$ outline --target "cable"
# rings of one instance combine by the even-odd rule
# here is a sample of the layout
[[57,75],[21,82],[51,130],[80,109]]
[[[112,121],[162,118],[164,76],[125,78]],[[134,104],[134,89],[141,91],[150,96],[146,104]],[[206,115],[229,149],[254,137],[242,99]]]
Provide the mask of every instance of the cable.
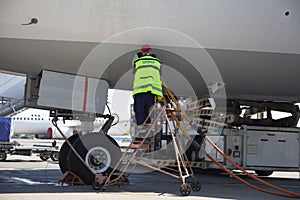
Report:
[[109,107],[107,102],[106,105],[106,106],[108,110],[110,115],[112,115],[111,112],[110,108]]
[[47,159],[47,163],[44,170],[45,177],[46,179],[46,183],[50,183],[47,173],[48,168],[49,164],[49,162]]
[[115,115],[117,119],[113,124],[112,122],[111,126],[114,126],[118,124],[119,122],[119,115],[117,113],[113,113],[114,117]]

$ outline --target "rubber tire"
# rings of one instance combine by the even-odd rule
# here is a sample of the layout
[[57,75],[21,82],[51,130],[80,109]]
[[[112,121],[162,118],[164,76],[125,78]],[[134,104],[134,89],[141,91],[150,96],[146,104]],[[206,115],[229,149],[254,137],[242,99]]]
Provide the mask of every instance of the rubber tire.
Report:
[[191,185],[192,190],[196,192],[200,191],[202,188],[201,184],[197,181],[195,183],[194,181]]
[[0,162],[3,161],[5,161],[7,157],[7,155],[5,151],[0,151]]
[[40,154],[40,159],[43,161],[47,161],[50,157],[47,153],[44,152]]
[[182,184],[180,187],[180,192],[182,195],[183,196],[189,196],[191,193],[192,189],[190,185],[186,184]]
[[95,190],[101,190],[101,189],[103,185],[100,184],[96,182],[93,182],[92,184],[92,188]]
[[259,176],[269,176],[274,172],[272,171],[267,171],[259,170],[255,170],[255,173]]
[[[120,149],[115,140],[109,136],[102,133],[91,133],[89,134],[83,135],[83,136],[79,138],[73,143],[75,145],[73,145],[78,154],[85,160],[86,156],[87,155],[89,150],[95,147],[102,147],[108,151],[110,155],[111,159],[111,164],[108,168],[108,169],[100,173],[103,175],[106,175],[111,172],[113,168],[117,163],[121,157],[122,154]],[[73,151],[69,151],[68,158],[68,164],[70,171],[71,171],[77,175],[85,184],[89,185],[93,184],[95,178],[93,173],[90,172],[90,171],[81,161],[75,154]]]
[[52,152],[50,156],[51,160],[54,161],[58,161],[59,156],[59,152]]
[[[65,141],[61,147],[60,150],[58,159],[59,163],[59,165],[60,169],[63,174],[67,171],[69,170],[68,163],[68,156],[70,148],[66,141]],[[73,143],[80,137],[78,136],[80,135],[76,134],[68,138],[68,140],[73,146]]]

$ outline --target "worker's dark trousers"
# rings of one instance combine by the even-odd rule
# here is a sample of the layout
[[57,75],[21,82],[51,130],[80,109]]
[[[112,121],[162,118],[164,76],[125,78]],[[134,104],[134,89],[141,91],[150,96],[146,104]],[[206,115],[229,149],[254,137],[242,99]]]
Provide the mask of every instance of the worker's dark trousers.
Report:
[[[149,113],[149,109],[154,105],[155,99],[155,95],[150,92],[145,92],[147,93],[140,93],[135,95],[134,98],[134,109],[137,126],[143,124],[147,117]],[[149,118],[146,123],[150,123],[151,122],[150,118]]]

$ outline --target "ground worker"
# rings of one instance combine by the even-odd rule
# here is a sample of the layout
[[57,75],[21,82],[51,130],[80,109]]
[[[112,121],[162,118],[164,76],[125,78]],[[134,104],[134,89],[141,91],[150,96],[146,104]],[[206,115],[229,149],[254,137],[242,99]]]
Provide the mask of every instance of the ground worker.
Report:
[[[148,116],[150,108],[154,105],[156,96],[159,100],[162,99],[162,83],[160,78],[161,72],[161,62],[152,52],[152,48],[148,45],[143,45],[140,53],[136,54],[134,58],[134,77],[133,88],[134,108],[135,116],[137,125],[142,125]],[[146,123],[150,123],[150,117]]]

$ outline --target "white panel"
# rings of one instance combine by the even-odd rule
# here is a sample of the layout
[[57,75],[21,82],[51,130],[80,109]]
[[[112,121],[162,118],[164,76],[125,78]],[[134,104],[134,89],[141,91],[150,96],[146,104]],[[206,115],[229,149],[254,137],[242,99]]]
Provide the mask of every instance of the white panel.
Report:
[[[209,144],[205,139],[205,145],[204,143],[205,149],[205,151],[211,156],[219,162],[224,162],[224,158],[210,145],[212,144]],[[209,137],[223,152],[224,150],[224,136],[206,136]],[[210,160],[210,159],[206,157],[205,156],[205,160],[211,161]]]
[[56,108],[60,108],[77,111],[84,111],[94,113],[104,113],[105,105],[107,101],[108,84],[106,81],[97,79],[87,78],[80,76],[47,71],[44,70],[43,72],[39,90],[39,98],[37,102],[39,106],[52,107]]
[[264,131],[248,130],[247,144],[246,147],[247,155],[246,162],[247,166],[257,166],[280,167],[299,167],[299,158],[298,154],[299,150],[299,133],[286,132]]

